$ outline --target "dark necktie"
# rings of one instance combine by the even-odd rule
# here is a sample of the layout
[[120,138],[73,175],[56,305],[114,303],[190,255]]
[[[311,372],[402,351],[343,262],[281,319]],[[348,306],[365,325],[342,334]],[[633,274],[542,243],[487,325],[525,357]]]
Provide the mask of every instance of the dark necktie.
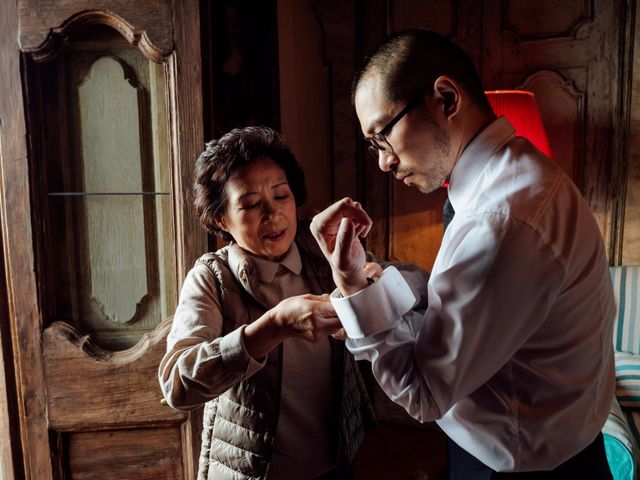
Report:
[[453,218],[455,214],[454,208],[453,207],[448,197],[447,197],[444,203],[443,208],[443,222],[445,232],[447,230],[446,229]]

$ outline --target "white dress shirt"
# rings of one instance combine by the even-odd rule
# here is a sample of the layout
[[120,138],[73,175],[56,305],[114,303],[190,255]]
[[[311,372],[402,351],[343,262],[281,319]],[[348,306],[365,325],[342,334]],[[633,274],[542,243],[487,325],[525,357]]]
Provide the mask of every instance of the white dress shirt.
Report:
[[514,129],[501,117],[480,132],[459,157],[450,178],[449,197],[456,215],[447,229],[428,284],[428,308],[424,313],[408,312],[414,300],[407,284],[392,268],[386,269],[379,281],[350,297],[331,299],[349,335],[347,346],[357,358],[370,360],[375,377],[389,397],[422,422],[435,420],[453,441],[495,471],[550,470],[576,454],[595,439],[606,419],[614,392],[612,325],[615,309],[606,255],[600,231],[584,199],[564,172],[521,137],[514,137]]

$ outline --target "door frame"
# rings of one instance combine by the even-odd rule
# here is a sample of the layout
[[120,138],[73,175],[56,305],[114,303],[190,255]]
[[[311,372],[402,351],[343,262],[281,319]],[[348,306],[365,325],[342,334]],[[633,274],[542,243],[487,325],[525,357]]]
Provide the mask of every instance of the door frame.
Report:
[[[31,177],[40,173],[29,171],[33,166],[25,107],[29,92],[23,83],[25,55],[50,54],[51,45],[43,44],[41,51],[19,44],[26,38],[20,22],[27,0],[8,0],[0,4],[0,83],[3,87],[0,97],[0,219],[2,223],[2,247],[6,284],[0,281],[0,408],[0,426],[0,437],[12,439],[7,446],[5,441],[0,448],[0,466],[3,477],[9,480],[21,478],[45,479],[61,477],[62,473],[52,464],[51,453],[55,446],[50,444],[43,350],[43,314],[39,300],[39,280],[34,249],[36,245],[34,222],[38,221],[34,207]],[[180,285],[196,258],[207,249],[207,238],[199,223],[193,208],[191,189],[193,167],[203,145],[202,102],[200,45],[199,36],[199,4],[197,0],[172,1],[164,0],[172,10],[173,38],[169,40],[173,47],[165,64],[168,91],[167,98],[173,179],[175,240],[177,263],[176,283]],[[60,38],[65,41],[65,28],[73,29],[91,24],[112,24],[113,19],[102,1],[98,7],[75,25],[65,22],[40,27],[46,34],[61,33]],[[123,26],[132,30],[125,38],[137,45],[147,57],[151,40],[143,32],[130,25]],[[187,478],[195,477],[199,452],[184,459]],[[184,432],[190,443],[200,441],[195,430]],[[122,2],[111,0],[116,8]],[[88,1],[82,1],[84,11]]]

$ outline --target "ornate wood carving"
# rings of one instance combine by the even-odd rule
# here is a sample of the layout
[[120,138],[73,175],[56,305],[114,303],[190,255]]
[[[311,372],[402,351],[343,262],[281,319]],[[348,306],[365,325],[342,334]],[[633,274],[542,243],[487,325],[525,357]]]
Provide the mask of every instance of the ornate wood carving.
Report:
[[518,41],[525,41],[545,38],[576,37],[583,26],[592,20],[592,0],[538,0],[534,7],[531,1],[525,0],[503,0],[502,15],[503,30],[510,32]]
[[[623,51],[624,47],[620,31],[626,27],[624,23],[628,10],[626,3],[601,0],[590,0],[592,18],[585,17],[583,24],[573,35],[553,38],[543,37],[521,41],[501,23],[501,11],[497,2],[486,0],[484,4],[485,12],[484,18],[485,58],[483,64],[486,89],[510,88],[523,82],[527,77],[541,70],[550,70],[573,82],[576,90],[584,94],[582,105],[584,119],[581,142],[584,146],[584,153],[580,153],[574,144],[574,154],[582,157],[572,168],[581,170],[574,175],[595,217],[605,241],[611,262],[616,256],[618,234],[616,225],[619,214],[616,208],[615,178],[623,158],[623,145],[620,134],[624,129],[621,113],[624,109],[622,100],[625,88]],[[546,81],[538,83],[538,89],[550,87],[555,94],[559,94],[558,83]],[[565,89],[565,102],[572,94]],[[543,97],[548,93],[540,91],[539,95]],[[575,111],[575,100],[570,107]],[[537,9],[528,6],[533,13]]]
[[43,351],[46,367],[49,428],[61,431],[85,430],[124,427],[129,417],[138,426],[145,424],[177,422],[186,420],[188,414],[171,410],[161,403],[162,395],[157,380],[157,368],[165,350],[165,338],[171,326],[171,319],[167,319],[155,330],[144,335],[134,347],[128,350],[116,353],[104,350],[95,344],[90,338],[65,322],[55,322],[43,332]]
[[58,54],[68,40],[81,32],[90,25],[101,24],[107,25],[117,30],[130,43],[137,46],[147,58],[158,63],[165,61],[173,49],[173,35],[172,6],[170,0],[145,0],[145,8],[140,8],[137,3],[126,0],[112,0],[108,2],[99,2],[95,0],[19,0],[20,37],[20,46],[23,51],[31,54],[34,59],[39,62],[49,61]]
[[580,188],[586,182],[582,176],[584,172],[584,165],[585,149],[583,131],[585,116],[584,106],[585,94],[576,88],[574,81],[565,78],[559,73],[548,70],[541,70],[530,75],[520,84],[516,88],[534,92],[553,154],[554,161],[558,163]]

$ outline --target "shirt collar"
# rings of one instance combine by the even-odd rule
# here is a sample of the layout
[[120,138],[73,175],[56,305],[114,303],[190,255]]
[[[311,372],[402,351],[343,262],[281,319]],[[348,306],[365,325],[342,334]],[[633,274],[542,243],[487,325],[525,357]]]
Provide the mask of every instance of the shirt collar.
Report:
[[297,246],[295,242],[293,242],[290,248],[280,261],[276,262],[249,254],[255,265],[262,283],[272,283],[278,271],[279,266],[281,265],[296,275],[300,275],[302,268],[302,264],[300,254]]
[[499,117],[478,133],[466,147],[458,159],[451,174],[448,194],[452,205],[455,211],[461,211],[469,202],[474,186],[482,177],[481,172],[486,167],[488,158],[503,147],[515,135],[515,130],[505,117]]

